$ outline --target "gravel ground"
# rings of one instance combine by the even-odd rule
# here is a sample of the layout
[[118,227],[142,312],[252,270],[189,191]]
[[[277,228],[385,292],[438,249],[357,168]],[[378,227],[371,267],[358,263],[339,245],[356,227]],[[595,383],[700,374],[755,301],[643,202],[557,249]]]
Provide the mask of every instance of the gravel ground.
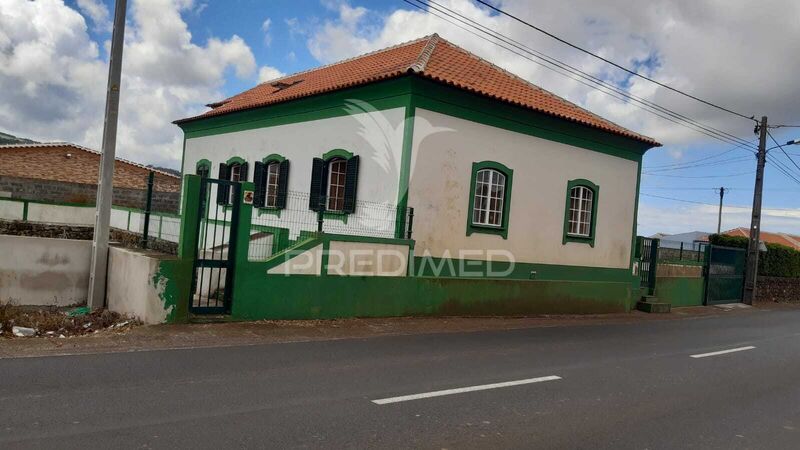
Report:
[[586,326],[606,324],[621,324],[647,321],[686,320],[734,314],[751,314],[763,310],[800,309],[799,305],[761,304],[751,308],[722,309],[715,307],[678,308],[669,314],[647,314],[636,311],[629,314],[588,315],[572,316],[561,315],[501,318],[493,317],[391,318],[293,321],[269,321],[141,326],[97,331],[89,335],[69,337],[65,339],[35,338],[0,338],[0,358],[95,353],[120,352],[199,347],[218,347],[318,340],[328,340],[411,334],[426,334],[564,326]]

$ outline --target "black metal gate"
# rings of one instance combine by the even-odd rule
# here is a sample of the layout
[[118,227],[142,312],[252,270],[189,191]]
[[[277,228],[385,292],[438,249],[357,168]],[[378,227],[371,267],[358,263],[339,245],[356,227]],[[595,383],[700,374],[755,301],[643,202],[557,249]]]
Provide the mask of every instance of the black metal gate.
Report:
[[638,248],[640,263],[639,267],[640,279],[640,287],[646,290],[645,295],[654,295],[655,291],[657,265],[658,259],[659,243],[659,239],[639,237]]
[[744,272],[746,264],[746,249],[710,245],[706,250],[706,263],[704,271],[706,285],[705,292],[705,304],[709,305],[741,302],[744,280]]
[[201,182],[197,236],[197,251],[195,260],[192,284],[193,294],[189,312],[196,314],[230,314],[233,285],[234,267],[236,248],[235,244],[238,225],[238,216],[241,194],[241,183],[224,180],[203,178]]

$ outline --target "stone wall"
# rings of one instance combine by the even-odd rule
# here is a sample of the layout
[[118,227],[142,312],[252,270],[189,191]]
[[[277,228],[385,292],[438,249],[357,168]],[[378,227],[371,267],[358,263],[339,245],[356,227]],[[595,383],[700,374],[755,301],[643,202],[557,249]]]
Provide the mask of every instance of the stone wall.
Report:
[[[94,205],[96,200],[96,185],[46,180],[31,179],[6,176],[0,176],[0,193],[12,198],[39,201]],[[114,187],[113,200],[114,205],[140,209],[144,209],[146,200],[146,190]],[[152,210],[173,213],[178,213],[180,200],[180,192],[165,192],[153,191]]]
[[800,303],[800,278],[793,278],[773,277],[759,276],[757,280],[757,301],[760,302]]

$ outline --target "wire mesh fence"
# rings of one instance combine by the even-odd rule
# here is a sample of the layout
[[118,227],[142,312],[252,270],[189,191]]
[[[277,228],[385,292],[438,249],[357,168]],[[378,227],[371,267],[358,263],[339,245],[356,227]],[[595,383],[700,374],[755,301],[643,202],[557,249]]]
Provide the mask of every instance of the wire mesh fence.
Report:
[[412,219],[410,207],[398,215],[398,207],[394,204],[357,200],[352,213],[324,210],[325,200],[319,199],[319,206],[312,210],[311,197],[308,193],[289,191],[287,195],[285,208],[280,209],[260,208],[254,209],[253,218],[250,230],[250,241],[248,253],[248,259],[252,261],[261,261],[298,243],[322,233],[383,238],[392,238],[399,236],[408,237],[411,229]]
[[690,242],[672,241],[661,239],[659,246],[659,261],[687,264],[701,264],[705,262],[705,253],[709,243],[696,241]]

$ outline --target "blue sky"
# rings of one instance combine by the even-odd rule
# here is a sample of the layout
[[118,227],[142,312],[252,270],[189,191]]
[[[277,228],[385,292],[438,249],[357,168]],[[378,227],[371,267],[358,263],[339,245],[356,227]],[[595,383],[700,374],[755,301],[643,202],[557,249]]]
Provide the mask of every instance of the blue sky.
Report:
[[[755,165],[751,152],[724,144],[586,88],[465,33],[398,0],[273,0],[268,2],[251,0],[129,0],[128,23],[121,114],[120,154],[128,158],[175,167],[179,165],[181,137],[171,120],[202,111],[204,104],[245,90],[259,82],[259,73],[293,73],[434,32],[531,81],[620,124],[659,139],[665,146],[647,153],[641,191],[640,233],[712,230],[716,227],[717,186],[729,188],[724,204],[745,207],[726,209],[723,227],[748,226]],[[800,70],[800,30],[791,19],[800,8],[790,0],[782,8],[754,13],[745,3],[732,2],[723,9],[711,1],[681,3],[655,0],[644,6],[631,0],[609,0],[601,5],[589,0],[575,2],[504,0],[501,6],[555,33],[621,63],[707,99],[748,114],[769,114],[772,123],[800,124],[799,89],[793,74]],[[36,82],[70,98],[70,116],[51,118],[46,111],[31,111],[29,115],[0,122],[0,130],[43,140],[69,140],[99,148],[103,94],[107,42],[110,38],[107,15],[114,9],[112,0],[42,0],[0,6],[41,18],[44,27],[37,38],[28,32],[11,37],[12,45],[25,43],[44,44],[54,33],[63,32],[49,66],[75,64],[80,70],[66,70],[62,84],[21,72],[0,72],[0,100],[9,105],[30,105],[29,99],[11,95]],[[625,87],[638,95],[746,139],[755,141],[751,123],[675,95],[642,80],[633,78],[465,0],[439,0],[465,14],[550,55]],[[768,165],[764,205],[772,210],[765,218],[765,228],[800,233],[799,184]],[[772,130],[780,143],[800,136],[800,128]],[[770,154],[800,177],[800,171],[777,150]],[[800,165],[800,146],[786,148]],[[678,198],[680,202],[651,196]]]

